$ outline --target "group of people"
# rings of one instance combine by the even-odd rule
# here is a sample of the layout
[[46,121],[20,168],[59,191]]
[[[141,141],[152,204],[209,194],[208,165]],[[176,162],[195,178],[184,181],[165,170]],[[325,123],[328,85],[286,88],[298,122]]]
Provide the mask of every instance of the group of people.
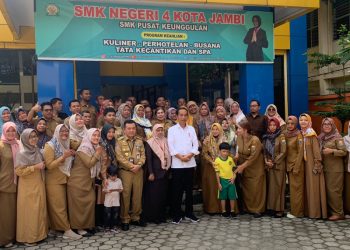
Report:
[[[7,107],[0,107],[0,246],[11,247],[15,241],[33,246],[51,234],[63,233],[64,238],[76,240],[94,233],[97,227],[103,227],[106,232],[117,232],[117,225],[127,232],[130,224],[144,227],[148,223],[165,223],[169,212],[175,225],[185,219],[195,223],[200,220],[193,214],[193,188],[202,189],[203,211],[212,215],[219,214],[225,217],[235,217],[240,213],[248,213],[258,218],[266,214],[279,218],[285,215],[285,190],[288,183],[290,195],[290,207],[289,218],[302,217],[342,220],[350,210],[350,162],[348,158],[350,147],[350,135],[342,137],[337,130],[334,119],[324,118],[321,125],[322,132],[318,137],[312,126],[311,116],[302,113],[298,118],[290,115],[285,122],[273,104],[267,107],[265,114],[260,114],[260,102],[252,99],[248,115],[243,113],[238,102],[231,99],[216,98],[213,110],[206,101],[200,104],[180,98],[173,108],[165,97],[158,97],[153,110],[148,100],[142,100],[138,103],[135,97],[129,97],[123,104],[121,98],[106,99],[102,95],[96,98],[97,108],[91,102],[91,93],[87,88],[79,91],[80,99],[69,101],[70,117],[62,111],[62,101],[59,97],[35,106],[28,112],[21,108],[13,112]],[[185,192],[185,211],[181,207]]]

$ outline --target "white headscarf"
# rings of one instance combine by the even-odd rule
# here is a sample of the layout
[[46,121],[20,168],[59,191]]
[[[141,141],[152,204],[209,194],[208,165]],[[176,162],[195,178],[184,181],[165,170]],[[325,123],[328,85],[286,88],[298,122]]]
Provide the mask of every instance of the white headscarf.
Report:
[[139,104],[135,106],[132,120],[133,120],[143,128],[146,135],[147,139],[151,138],[152,134],[152,125],[150,121],[146,118],[145,119],[145,115],[142,117],[138,116],[137,113],[138,109],[141,107],[143,107],[143,105]]
[[[237,101],[233,101],[230,106],[230,117],[234,120],[237,125],[241,120],[246,119],[246,117],[240,107],[240,105]],[[233,114],[232,111],[232,106],[236,104],[237,105],[238,105],[239,110],[237,114]]]
[[[78,152],[82,152],[86,154],[91,157],[95,154],[97,145],[93,145],[91,141],[93,133],[96,131],[100,131],[96,128],[92,128],[87,131],[87,135],[83,138],[82,142],[77,151]],[[101,169],[101,158],[100,158],[95,165],[95,166],[90,169],[91,173],[91,178],[95,178],[99,173]]]
[[[64,124],[61,124],[56,127],[54,134],[52,138],[49,142],[47,142],[50,147],[54,150],[55,159],[59,158],[60,157],[64,154],[64,152],[70,149],[70,143],[69,139],[68,139],[64,141],[61,139],[59,134],[61,129],[64,127],[68,129]],[[67,176],[70,176],[70,170],[72,165],[73,157],[71,156],[67,158],[66,158],[64,162],[64,163],[59,166],[60,171]]]
[[69,139],[75,140],[80,142],[81,141],[82,141],[85,136],[86,138],[87,133],[87,129],[86,129],[85,125],[81,128],[78,127],[76,123],[76,116],[81,114],[73,114],[69,119],[69,129],[70,127],[69,135]]

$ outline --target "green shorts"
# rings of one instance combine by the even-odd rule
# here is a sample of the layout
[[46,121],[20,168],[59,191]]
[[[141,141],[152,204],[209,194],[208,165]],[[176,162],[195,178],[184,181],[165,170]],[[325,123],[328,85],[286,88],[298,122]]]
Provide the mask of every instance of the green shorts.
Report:
[[219,189],[218,194],[218,199],[221,200],[236,200],[238,197],[236,190],[235,184],[234,183],[230,183],[230,181],[231,180],[227,179],[220,178],[220,183],[222,187],[222,188],[221,192]]

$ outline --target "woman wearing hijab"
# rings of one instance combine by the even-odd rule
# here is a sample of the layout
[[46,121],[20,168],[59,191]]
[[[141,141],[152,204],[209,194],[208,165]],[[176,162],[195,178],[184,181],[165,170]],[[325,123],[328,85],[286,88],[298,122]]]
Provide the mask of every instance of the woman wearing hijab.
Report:
[[152,125],[154,126],[156,124],[162,124],[164,129],[165,137],[167,137],[168,129],[173,126],[172,122],[170,120],[166,119],[166,116],[164,108],[160,107],[157,107],[155,111],[155,119],[152,120]]
[[81,143],[84,137],[86,137],[87,133],[87,129],[86,129],[84,121],[81,115],[79,114],[73,114],[69,119],[69,129],[70,127],[69,134],[70,144],[70,148],[74,150],[77,150]]
[[0,109],[0,137],[2,132],[2,127],[4,123],[11,121],[11,112],[9,108],[5,106],[2,106]]
[[45,145],[44,152],[44,157],[46,169],[46,176],[45,180],[46,184],[46,195],[50,230],[56,231],[64,231],[63,238],[68,239],[76,240],[82,237],[71,230],[68,217],[67,196],[67,184],[70,173],[71,166],[75,152],[69,148],[70,144],[69,139],[69,130],[65,125],[61,124],[56,127],[56,128],[52,139]]
[[[189,111],[189,117],[191,117],[191,121],[189,121],[188,120],[189,125],[194,126],[192,125],[193,123],[193,119],[196,119],[199,111],[199,108],[196,102],[192,101],[190,101],[187,103],[187,107]],[[188,119],[190,120],[190,118]]]
[[105,194],[102,187],[107,185],[107,168],[111,165],[117,166],[116,154],[115,150],[116,144],[115,134],[116,128],[110,124],[105,124],[101,131],[101,135],[100,144],[103,148],[102,157],[102,164],[101,168],[100,173],[95,180],[96,188],[96,198],[95,217],[96,227],[100,227],[104,226],[104,206]]
[[219,154],[219,146],[223,141],[223,131],[221,125],[217,123],[213,123],[211,127],[209,135],[205,138],[203,142],[202,157],[202,186],[203,204],[203,208],[204,212],[211,214],[221,213],[222,209],[224,210],[226,208],[221,208],[220,200],[218,198],[218,188],[216,180],[216,174],[214,166],[214,162],[216,158]]
[[269,104],[266,109],[265,114],[268,118],[269,119],[275,118],[279,121],[281,130],[284,131],[286,127],[286,123],[281,117],[278,113],[276,105],[272,104]]
[[177,112],[176,108],[172,107],[170,107],[167,112],[167,118],[171,121],[173,125],[176,125],[177,123],[177,114],[176,110]]
[[152,134],[152,125],[151,123],[145,116],[144,106],[140,104],[139,104],[135,106],[133,115],[133,119],[136,123],[137,127],[137,135],[141,137],[144,140],[151,138]]
[[124,126],[124,122],[131,119],[131,107],[126,103],[124,103],[119,106],[118,111],[116,115],[116,125],[119,127],[123,128]]
[[304,140],[304,153],[305,175],[305,191],[306,195],[305,212],[305,216],[312,218],[327,218],[327,209],[326,192],[324,175],[322,163],[322,158],[316,132],[313,130],[311,117],[307,114],[300,114],[299,121]]
[[234,102],[235,101],[231,98],[226,98],[224,101],[224,106],[226,110],[227,113],[230,113],[230,108],[231,106]]
[[145,173],[146,179],[143,194],[143,215],[145,220],[151,222],[158,224],[166,221],[166,216],[165,216],[167,196],[168,178],[168,173],[171,163],[171,158],[168,146],[167,141],[164,135],[164,129],[162,124],[155,124],[152,131],[153,137],[149,139],[145,145],[146,159],[146,169]]
[[259,138],[251,134],[251,128],[249,122],[246,120],[242,120],[238,125],[237,133],[238,137],[237,141],[239,158],[238,159],[238,166],[235,172],[241,175],[241,183],[243,203],[243,208],[246,212],[253,213],[255,218],[261,217],[265,211],[266,199],[266,181],[264,161],[262,150],[262,145]]
[[208,103],[203,102],[200,106],[199,108],[199,112],[198,117],[196,120],[198,129],[198,135],[199,139],[201,142],[202,143],[204,139],[208,136],[212,125],[214,121],[214,117],[211,115],[209,107],[207,104]]
[[297,217],[302,218],[304,215],[304,202],[305,198],[304,191],[305,184],[304,183],[304,143],[303,136],[298,128],[298,118],[294,116],[289,116],[287,122],[285,134],[286,141],[287,147],[286,164],[288,176],[290,195],[290,213],[286,214],[288,218],[293,218]]
[[38,140],[37,145],[42,153],[45,146],[46,143],[51,140],[51,138],[47,133],[47,123],[45,119],[44,118],[40,118],[40,119],[36,121],[34,128],[36,131],[38,136]]
[[16,190],[17,178],[14,172],[14,164],[16,157],[16,155],[19,150],[19,143],[16,137],[17,134],[16,129],[16,125],[12,122],[6,122],[2,127],[2,133],[0,141],[0,212],[0,247],[8,248],[13,246],[16,238]]
[[286,154],[286,141],[285,136],[281,132],[279,121],[277,118],[274,117],[269,120],[268,125],[268,133],[263,136],[264,155],[265,165],[267,172],[268,193],[267,196],[267,210],[270,210],[276,218],[282,218],[284,211],[285,196],[286,174],[285,158]]
[[27,113],[23,108],[22,110],[21,108],[17,110],[16,115],[16,119],[15,123],[17,127],[17,132],[19,136],[21,135],[24,129],[29,128],[34,128],[33,124],[27,121]]
[[99,174],[101,167],[101,157],[103,148],[99,146],[100,136],[99,129],[93,128],[87,131],[87,135],[83,139],[76,153],[75,158],[70,177],[67,184],[68,188],[68,200],[69,216],[72,228],[78,230],[78,234],[85,236],[91,235],[85,230],[95,228],[95,205],[96,197],[94,189],[95,187],[95,178]]
[[220,124],[226,117],[226,109],[222,106],[217,106],[215,109],[215,116],[214,121],[215,123],[219,123]]
[[344,167],[345,174],[344,179],[345,179],[344,184],[344,209],[345,214],[350,214],[350,198],[349,200],[350,194],[350,123],[348,123],[348,133],[343,139],[348,153],[348,157],[346,163]]
[[20,139],[21,143],[21,149],[17,154],[15,162],[15,172],[18,177],[17,214],[17,227],[16,240],[28,246],[36,245],[36,243],[45,239],[48,233],[48,222],[44,176],[44,172],[45,164],[42,156],[37,146],[38,137],[37,132],[33,129],[25,129],[22,134]]
[[233,101],[233,102],[230,106],[230,116],[229,114],[230,119],[229,119],[233,125],[234,125],[238,124],[241,120],[246,119],[246,118],[243,112],[240,107],[239,103],[235,101]]
[[230,124],[228,120],[226,118],[222,120],[221,124],[223,131],[223,141],[228,143],[231,147],[231,151],[233,158],[237,157],[237,141],[236,128],[234,125]]
[[331,217],[327,218],[331,221],[335,221],[344,219],[343,201],[344,173],[344,157],[348,154],[342,137],[339,133],[336,127],[334,120],[331,118],[323,118],[321,129],[322,133],[318,137],[320,143],[320,147],[323,163],[323,170],[325,179],[326,189],[327,203],[328,213]]

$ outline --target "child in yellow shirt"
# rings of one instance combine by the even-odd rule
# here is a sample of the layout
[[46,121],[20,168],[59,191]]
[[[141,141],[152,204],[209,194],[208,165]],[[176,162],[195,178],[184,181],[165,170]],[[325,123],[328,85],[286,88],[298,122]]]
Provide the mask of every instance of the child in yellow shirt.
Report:
[[[219,155],[215,160],[214,164],[215,168],[219,191],[218,198],[221,202],[222,214],[223,217],[236,217],[234,210],[235,205],[235,201],[238,197],[237,195],[236,188],[234,183],[236,176],[234,172],[235,163],[231,156],[229,156],[230,152],[230,145],[225,142],[219,145],[219,151],[220,149]],[[226,212],[226,208],[225,203],[228,198],[230,201],[230,206],[231,212]]]

